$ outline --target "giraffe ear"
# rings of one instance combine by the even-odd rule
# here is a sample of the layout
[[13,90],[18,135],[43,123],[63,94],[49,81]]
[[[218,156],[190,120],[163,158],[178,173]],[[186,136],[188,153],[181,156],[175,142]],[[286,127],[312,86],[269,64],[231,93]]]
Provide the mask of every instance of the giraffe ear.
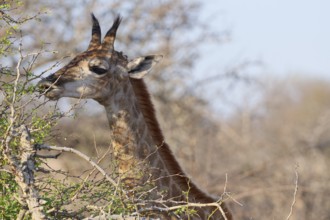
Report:
[[152,68],[154,66],[164,57],[161,55],[148,55],[150,56],[140,57],[136,58],[130,61],[129,62],[127,65],[129,77],[136,79],[140,79],[144,77]]

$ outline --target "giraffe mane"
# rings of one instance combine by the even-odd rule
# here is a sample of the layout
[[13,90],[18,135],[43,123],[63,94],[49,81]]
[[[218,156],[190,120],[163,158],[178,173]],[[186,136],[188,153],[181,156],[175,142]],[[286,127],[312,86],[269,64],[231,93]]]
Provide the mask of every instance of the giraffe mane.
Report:
[[156,117],[155,110],[145,83],[142,79],[136,79],[130,78],[130,81],[141,111],[143,115],[154,142],[159,147],[158,151],[163,160],[166,161],[166,166],[170,174],[174,177],[175,181],[179,184],[183,191],[189,191],[195,197],[198,202],[203,202],[210,203],[216,201],[216,199],[207,194],[197,187],[186,175],[175,158],[168,144],[164,141],[164,137],[159,125],[158,121]]

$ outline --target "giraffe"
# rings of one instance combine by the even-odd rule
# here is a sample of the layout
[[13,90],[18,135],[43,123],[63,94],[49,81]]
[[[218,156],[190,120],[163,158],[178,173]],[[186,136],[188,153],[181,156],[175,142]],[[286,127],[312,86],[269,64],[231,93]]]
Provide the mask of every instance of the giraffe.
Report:
[[[113,153],[117,164],[116,171],[125,187],[129,189],[150,182],[157,188],[147,196],[151,199],[157,199],[161,197],[166,201],[197,203],[216,203],[218,200],[201,191],[183,171],[174,156],[165,140],[155,115],[155,111],[143,77],[162,59],[162,55],[151,55],[143,56],[130,60],[121,52],[115,51],[114,46],[117,30],[121,22],[121,17],[117,16],[113,24],[106,34],[102,42],[100,24],[92,13],[92,36],[87,50],[77,56],[65,66],[39,82],[38,86],[46,97],[52,100],[57,100],[63,97],[93,99],[105,107],[110,129],[110,134],[113,144]],[[232,216],[229,210],[223,202],[219,202],[220,206],[205,206],[195,208],[196,212],[190,219],[222,219],[231,220]],[[166,218],[189,218],[183,215],[178,216],[167,212]]]

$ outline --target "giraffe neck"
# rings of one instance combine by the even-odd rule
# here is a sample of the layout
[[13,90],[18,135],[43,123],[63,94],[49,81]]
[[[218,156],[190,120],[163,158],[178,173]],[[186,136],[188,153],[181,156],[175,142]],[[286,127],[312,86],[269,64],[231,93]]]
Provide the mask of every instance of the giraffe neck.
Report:
[[[163,144],[162,135],[159,140],[154,140],[144,116],[137,98],[132,87],[129,82],[125,82],[117,87],[120,91],[113,95],[108,97],[109,100],[103,100],[99,102],[105,107],[109,123],[111,139],[112,141],[114,158],[116,163],[115,168],[122,182],[124,182],[125,186],[132,189],[137,185],[142,185],[148,181],[152,175],[153,180],[161,175],[168,175],[168,172],[159,154],[158,150]],[[162,189],[164,188],[157,180],[156,187]]]
[[[106,110],[111,132],[111,138],[113,143],[114,155],[117,163],[117,170],[121,178],[125,185],[132,188],[139,184],[144,184],[151,180],[152,187],[156,187],[156,191],[149,196],[151,199],[159,198],[157,192],[163,191],[167,193],[161,196],[165,199],[205,203],[215,202],[216,200],[202,192],[184,173],[172,153],[169,147],[164,140],[164,137],[159,126],[149,94],[143,80],[130,79],[129,87],[123,87],[122,94],[116,96],[121,100],[114,100],[109,97],[108,101],[99,102],[104,106]],[[215,207],[210,207],[200,211],[201,216],[206,211],[213,212]],[[222,219],[221,214],[217,213],[212,219]],[[189,193],[188,197],[185,196],[184,192]],[[222,205],[226,212],[227,212],[226,206]],[[122,96],[127,98],[123,101]],[[119,102],[119,106],[114,104]]]

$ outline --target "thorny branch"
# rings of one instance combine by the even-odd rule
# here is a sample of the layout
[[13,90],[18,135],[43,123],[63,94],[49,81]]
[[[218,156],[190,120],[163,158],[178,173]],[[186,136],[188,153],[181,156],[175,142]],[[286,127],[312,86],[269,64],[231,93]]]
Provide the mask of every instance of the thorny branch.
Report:
[[[22,208],[19,213],[17,219],[23,219],[27,212],[31,213],[33,219],[46,219],[45,215],[43,211],[43,200],[40,199],[38,190],[35,184],[34,172],[36,171],[35,158],[36,151],[33,146],[30,134],[28,129],[25,125],[21,125],[19,129],[17,127],[17,110],[15,105],[18,101],[18,86],[21,75],[20,68],[25,57],[22,55],[21,42],[18,49],[20,57],[16,66],[16,76],[13,82],[13,88],[12,95],[9,97],[3,96],[8,106],[9,111],[8,118],[9,124],[6,130],[2,144],[5,148],[3,154],[12,170],[15,175],[15,180],[22,191],[22,195],[17,200],[22,204]],[[20,134],[21,135],[19,145],[20,153],[15,153],[12,147],[12,140]]]

